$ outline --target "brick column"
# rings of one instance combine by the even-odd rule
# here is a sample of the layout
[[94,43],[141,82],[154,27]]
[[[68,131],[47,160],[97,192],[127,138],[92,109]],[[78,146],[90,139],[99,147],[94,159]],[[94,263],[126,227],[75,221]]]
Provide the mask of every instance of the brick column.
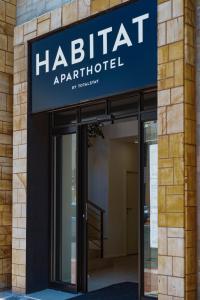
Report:
[[195,118],[195,90],[194,86],[195,74],[194,59],[195,55],[194,44],[195,39],[194,28],[195,24],[194,9],[195,5],[194,1],[184,0],[160,0],[158,10],[158,91],[158,119],[159,151],[159,300],[187,299],[192,300],[196,298],[196,189]]
[[9,1],[1,0],[0,3],[0,289],[11,288],[11,248],[12,216],[12,196],[11,198],[12,190],[12,115],[13,105],[12,107],[13,99],[12,93],[13,87],[13,41],[14,27],[16,19],[16,1]]

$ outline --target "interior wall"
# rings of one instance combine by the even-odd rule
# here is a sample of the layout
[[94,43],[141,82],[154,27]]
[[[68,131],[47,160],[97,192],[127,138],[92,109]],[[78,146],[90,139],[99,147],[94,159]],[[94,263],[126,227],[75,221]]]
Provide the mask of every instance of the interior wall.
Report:
[[[109,173],[109,210],[108,239],[106,243],[106,256],[111,257],[116,257],[126,255],[127,253],[126,244],[127,246],[126,238],[127,234],[126,223],[127,225],[126,196],[126,171],[137,172],[138,170],[138,152],[137,154],[138,145],[130,143],[114,140],[116,141],[111,141],[110,146]],[[134,199],[134,201],[138,201],[138,199]],[[135,226],[139,226],[136,223]]]
[[[88,199],[105,210],[104,221],[104,235],[105,239],[104,244],[104,257],[117,257],[122,255],[126,255],[126,197],[125,192],[126,184],[125,175],[127,171],[138,172],[138,156],[137,151],[138,145],[123,140],[123,138],[127,138],[137,136],[138,132],[137,121],[131,121],[129,122],[117,123],[113,125],[105,126],[103,130],[104,134],[104,139],[98,137],[92,140],[92,147],[89,147],[88,152]],[[123,218],[124,222],[118,222]]]

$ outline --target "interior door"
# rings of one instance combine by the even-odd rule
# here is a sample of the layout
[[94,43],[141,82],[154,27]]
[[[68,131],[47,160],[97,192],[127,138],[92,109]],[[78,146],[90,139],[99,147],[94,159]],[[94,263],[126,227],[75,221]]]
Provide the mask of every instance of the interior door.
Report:
[[126,175],[127,181],[127,194],[126,192],[127,198],[127,253],[128,255],[137,254],[138,252],[138,173],[136,173],[128,171]]

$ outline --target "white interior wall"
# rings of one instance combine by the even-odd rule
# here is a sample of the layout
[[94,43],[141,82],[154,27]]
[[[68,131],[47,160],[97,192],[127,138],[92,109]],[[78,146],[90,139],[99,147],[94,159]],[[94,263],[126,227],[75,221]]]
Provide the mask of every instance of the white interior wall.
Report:
[[127,141],[127,138],[132,138],[137,135],[138,130],[137,125],[137,121],[130,121],[107,126],[104,127],[104,133],[105,139],[99,138],[95,138],[93,142],[93,146],[89,148],[88,157],[88,183],[88,199],[106,210],[104,221],[105,234],[105,250],[104,252],[106,257],[116,257],[126,255],[126,209],[125,188],[126,184],[125,177],[126,171],[138,172],[138,152],[137,154],[138,145]]

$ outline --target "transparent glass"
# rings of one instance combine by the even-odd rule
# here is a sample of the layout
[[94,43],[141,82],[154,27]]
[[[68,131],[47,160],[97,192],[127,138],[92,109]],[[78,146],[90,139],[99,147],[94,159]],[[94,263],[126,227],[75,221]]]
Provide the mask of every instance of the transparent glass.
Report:
[[70,134],[66,135],[63,135],[56,138],[56,168],[55,177],[54,214],[54,264],[53,281],[62,282],[75,285],[77,281],[77,261],[76,244],[77,246],[76,227],[77,218],[76,211],[77,204],[76,189],[76,153],[77,149],[76,140],[76,134]]
[[157,133],[157,121],[144,122],[144,178],[145,188],[144,211],[144,296],[157,297],[158,293],[158,156]]

